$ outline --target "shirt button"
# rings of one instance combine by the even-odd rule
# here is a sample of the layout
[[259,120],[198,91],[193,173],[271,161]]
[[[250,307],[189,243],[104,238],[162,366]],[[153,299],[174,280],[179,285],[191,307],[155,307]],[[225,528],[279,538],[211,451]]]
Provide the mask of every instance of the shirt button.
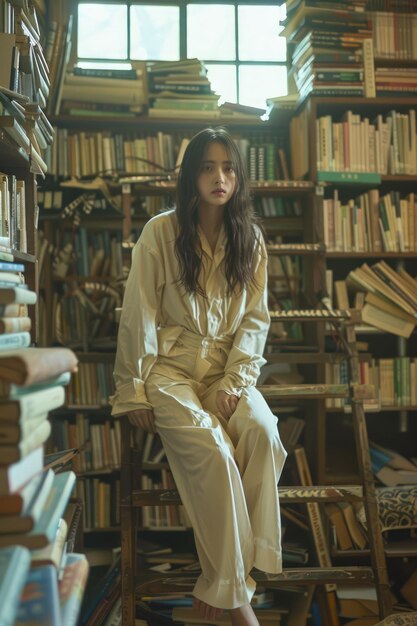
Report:
[[202,346],[206,348],[207,347],[209,346],[209,341],[207,339],[203,339],[202,344]]

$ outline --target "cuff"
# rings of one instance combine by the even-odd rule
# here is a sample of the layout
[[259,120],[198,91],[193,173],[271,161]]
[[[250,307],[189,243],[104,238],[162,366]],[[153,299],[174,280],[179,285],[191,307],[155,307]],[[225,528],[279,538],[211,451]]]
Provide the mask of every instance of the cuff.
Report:
[[138,409],[153,409],[152,405],[148,401],[145,389],[145,385],[142,380],[134,378],[131,382],[125,384],[117,388],[115,394],[109,397],[109,402],[112,407],[112,415],[120,415]]

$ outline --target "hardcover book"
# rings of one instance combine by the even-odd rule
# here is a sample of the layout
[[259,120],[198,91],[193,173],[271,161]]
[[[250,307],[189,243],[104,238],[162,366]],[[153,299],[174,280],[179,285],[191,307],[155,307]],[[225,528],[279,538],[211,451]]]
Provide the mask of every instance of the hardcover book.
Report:
[[20,546],[11,546],[0,550],[0,622],[1,626],[13,626],[15,623],[16,614],[19,604],[21,594],[30,566],[30,553],[28,549]]
[[30,532],[42,514],[44,506],[51,490],[54,476],[53,470],[48,470],[35,478],[31,481],[37,484],[37,488],[30,501],[20,515],[14,515],[0,516],[0,535],[19,532],[23,533]]
[[0,536],[0,547],[7,546],[15,544],[22,545],[31,549],[36,549],[45,547],[54,539],[61,518],[71,495],[75,482],[76,477],[74,473],[70,471],[55,475],[51,490],[41,515],[34,527],[29,533],[23,534],[16,533]]
[[58,588],[58,581],[56,569],[51,565],[45,565],[44,567],[29,570],[23,590],[16,620],[13,626],[61,626],[61,621]]
[[4,466],[0,466],[0,496],[13,494],[21,488],[43,469],[44,451],[43,446],[39,446],[24,458],[14,463]]
[[76,368],[78,360],[74,353],[70,349],[61,347],[41,348],[31,347],[25,350],[10,352],[6,354],[0,354],[0,378],[18,385],[27,386],[32,385],[47,380],[64,372],[68,371],[73,372]]
[[84,554],[74,553],[67,553],[66,559],[62,578],[59,583],[59,590],[61,613],[61,622],[62,626],[77,626],[83,596],[88,576],[89,567],[87,559]]

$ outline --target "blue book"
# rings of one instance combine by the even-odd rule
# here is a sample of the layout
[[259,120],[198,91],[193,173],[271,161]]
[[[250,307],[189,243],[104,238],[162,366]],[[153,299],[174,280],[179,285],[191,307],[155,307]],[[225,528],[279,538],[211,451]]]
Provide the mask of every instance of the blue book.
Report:
[[12,545],[22,545],[30,549],[37,549],[45,547],[54,539],[60,520],[63,515],[68,502],[70,498],[75,484],[76,476],[74,472],[69,471],[60,473],[55,475],[49,495],[41,515],[34,527],[29,533],[23,534],[16,533],[0,536],[0,547]]
[[13,626],[61,626],[61,622],[58,587],[57,571],[53,565],[47,565],[30,570],[27,576],[20,603],[17,613],[17,618]]
[[0,261],[0,271],[11,271],[22,272],[26,269],[25,268],[24,264],[11,262]]
[[0,351],[4,351],[17,348],[30,346],[31,340],[30,332],[25,331],[21,331],[23,332],[7,333],[0,336]]
[[59,583],[59,593],[61,613],[61,622],[62,626],[77,626],[82,600],[87,581],[89,566],[85,555],[77,553],[67,553],[63,572],[63,576]]
[[26,548],[19,546],[11,546],[0,550],[0,626],[12,626],[14,625],[22,591],[30,567],[31,559],[30,551]]

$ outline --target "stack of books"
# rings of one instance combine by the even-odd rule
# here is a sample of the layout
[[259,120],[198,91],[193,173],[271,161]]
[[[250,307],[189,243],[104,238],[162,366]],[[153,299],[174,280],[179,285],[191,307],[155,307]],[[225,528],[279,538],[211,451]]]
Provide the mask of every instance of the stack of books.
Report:
[[362,321],[384,331],[408,338],[414,330],[417,320],[417,284],[414,277],[409,274],[404,268],[399,268],[397,272],[389,266],[385,261],[381,260],[371,266],[365,263],[349,272],[346,280],[348,288],[356,292],[365,292],[364,304],[361,310]]
[[308,95],[363,96],[365,91],[364,56],[371,62],[370,70],[373,69],[372,36],[371,24],[365,11],[366,0],[358,0],[354,2],[339,1],[335,2],[318,2],[310,0],[292,0],[287,3],[287,14],[282,35],[286,37],[292,67],[289,73],[289,83],[294,85],[301,99]]
[[144,112],[147,102],[147,95],[146,68],[144,63],[136,62],[132,68],[128,69],[86,68],[76,66],[65,73],[60,110],[62,114],[77,116],[105,116],[132,117]]
[[189,119],[194,117],[206,119],[219,118],[220,114],[218,103],[220,96],[213,91],[207,75],[207,70],[202,61],[195,58],[178,61],[164,61],[148,63],[147,67],[148,75],[149,103],[148,116],[162,118],[182,118]]
[[26,161],[31,160],[35,173],[46,174],[47,168],[44,159],[44,151],[53,141],[53,130],[43,112],[50,94],[50,86],[49,69],[40,44],[41,37],[35,9],[28,1],[13,5],[9,3],[8,9],[12,16],[9,32],[0,33],[0,56],[2,60],[0,72],[0,127],[13,143],[15,149]]
[[[40,617],[49,623],[65,626],[75,623],[88,572],[88,565],[84,554],[65,554],[65,540],[68,527],[63,518],[75,484],[75,475],[71,470],[58,473],[44,465],[44,446],[51,430],[47,412],[62,405],[65,397],[64,388],[77,364],[76,356],[67,348],[29,348],[0,353],[0,598],[8,598],[7,608],[2,601],[2,614],[8,618],[7,623],[20,624],[39,623]],[[12,576],[8,569],[14,564]],[[18,573],[19,584],[14,580]]]

